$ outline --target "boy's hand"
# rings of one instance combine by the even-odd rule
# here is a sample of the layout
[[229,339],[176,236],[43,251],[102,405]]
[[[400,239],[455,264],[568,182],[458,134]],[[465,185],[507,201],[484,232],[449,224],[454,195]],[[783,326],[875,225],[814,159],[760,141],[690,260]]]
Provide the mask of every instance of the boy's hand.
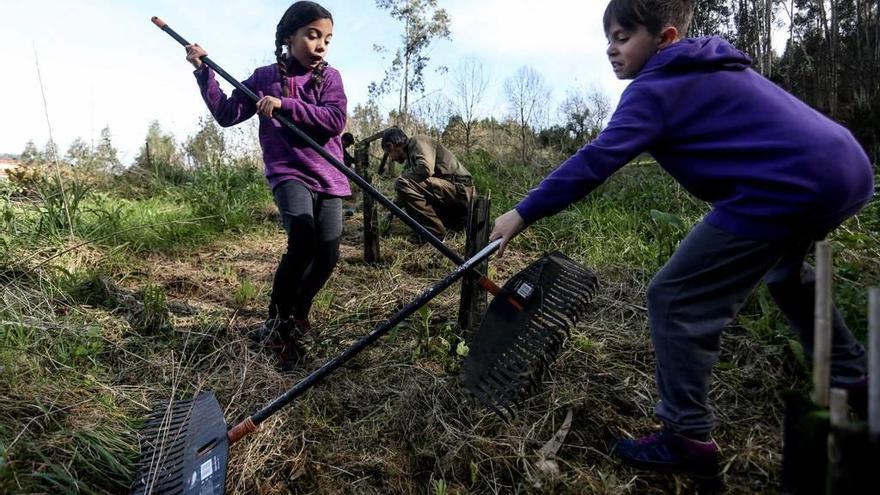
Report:
[[201,57],[207,56],[207,52],[201,47],[197,44],[185,45],[186,53],[186,60],[190,62],[196,69],[200,68],[202,64]]
[[280,99],[272,96],[262,96],[258,101],[256,105],[258,111],[263,117],[271,118],[274,110],[282,108],[282,103]]
[[508,242],[525,228],[526,224],[518,212],[514,208],[495,219],[493,230],[489,237],[490,242],[499,239],[503,239],[498,251],[499,256],[503,255]]

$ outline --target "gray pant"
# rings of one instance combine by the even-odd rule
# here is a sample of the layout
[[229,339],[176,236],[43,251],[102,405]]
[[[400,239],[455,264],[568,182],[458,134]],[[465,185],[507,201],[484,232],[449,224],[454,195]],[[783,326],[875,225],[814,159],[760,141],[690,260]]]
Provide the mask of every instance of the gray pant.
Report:
[[[826,232],[775,241],[756,240],[735,236],[702,221],[688,234],[674,254],[651,281],[647,293],[650,325],[656,360],[656,378],[660,399],[655,409],[656,416],[668,427],[679,433],[700,436],[708,434],[715,426],[715,417],[707,398],[712,368],[718,357],[721,334],[762,279],[766,282],[771,295],[804,345],[806,353],[811,357],[813,348],[814,278],[813,270],[803,262],[815,239],[823,238]],[[865,350],[853,337],[835,307],[832,322],[832,382],[839,384],[851,383],[863,378],[866,371]]]
[[342,198],[315,193],[298,181],[289,180],[277,185],[273,191],[287,236],[287,249],[275,271],[268,318],[308,317],[313,299],[329,278],[338,260],[340,240],[342,229]]

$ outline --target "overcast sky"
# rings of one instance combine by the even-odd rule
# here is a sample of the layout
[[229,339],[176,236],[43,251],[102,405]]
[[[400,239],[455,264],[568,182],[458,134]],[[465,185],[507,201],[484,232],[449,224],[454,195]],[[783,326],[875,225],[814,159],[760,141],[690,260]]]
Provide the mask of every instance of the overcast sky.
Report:
[[[0,153],[20,154],[29,139],[42,149],[49,137],[49,125],[62,154],[74,139],[96,140],[103,128],[108,125],[123,163],[131,163],[153,119],[181,140],[194,132],[199,118],[206,113],[181,45],[150,23],[151,16],[158,15],[185,38],[204,46],[213,60],[242,81],[257,67],[274,61],[274,28],[290,1],[260,0],[117,1],[101,0],[0,0],[0,94],[3,100],[0,128]],[[569,88],[601,87],[615,105],[626,83],[615,80],[604,54],[605,42],[600,20],[607,0],[439,0],[451,17],[452,40],[436,42],[430,49],[431,61],[426,84],[428,92],[450,90],[444,86],[452,78],[434,73],[439,64],[455,69],[465,57],[474,57],[484,63],[491,76],[485,113],[501,117],[507,108],[502,91],[504,80],[525,64],[541,72],[553,92],[547,107],[553,113]],[[328,61],[342,73],[350,108],[366,101],[369,82],[381,80],[388,62],[372,50],[375,43],[393,50],[399,45],[402,27],[371,0],[325,0],[320,2],[334,14],[335,26]],[[46,119],[37,68],[38,62],[49,115]],[[383,100],[383,113],[396,107],[396,99]]]
[[[290,1],[233,0],[217,1],[198,0],[174,1],[35,0],[31,2],[0,0],[0,92],[4,100],[0,133],[0,153],[20,153],[29,139],[42,148],[49,137],[49,125],[62,154],[77,136],[89,141],[98,137],[102,128],[108,125],[124,164],[132,161],[152,119],[181,140],[192,133],[205,110],[181,46],[150,23],[150,16],[157,15],[184,37],[205,47],[213,60],[241,81],[255,68],[273,61],[274,28]],[[542,2],[519,0],[439,0],[452,19],[452,41],[439,41],[432,46],[427,91],[443,90],[450,78],[435,74],[433,68],[442,64],[454,69],[464,57],[476,57],[491,71],[486,112],[500,117],[504,112],[503,83],[519,66],[528,65],[539,71],[553,90],[553,110],[569,87],[600,86],[615,104],[625,84],[616,81],[605,58],[601,16],[606,0],[549,0]],[[400,42],[401,26],[371,0],[327,0],[320,2],[334,14],[335,26],[328,61],[341,71],[351,108],[366,101],[369,82],[381,80],[388,62],[372,50],[375,43],[393,50]],[[37,72],[38,61],[48,108],[47,123]],[[383,101],[383,112],[396,107],[396,99]]]

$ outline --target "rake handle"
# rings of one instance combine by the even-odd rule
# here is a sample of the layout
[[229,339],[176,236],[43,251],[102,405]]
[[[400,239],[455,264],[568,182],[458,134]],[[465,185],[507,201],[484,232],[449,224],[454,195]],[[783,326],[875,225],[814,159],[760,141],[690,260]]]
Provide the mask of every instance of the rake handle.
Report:
[[[447,246],[439,239],[361,177],[330,154],[319,144],[285,117],[276,113],[273,117],[284,125],[335,168],[365,191],[415,231],[424,239],[457,265],[462,265],[465,260]],[[204,56],[200,59],[224,79],[255,102],[261,98],[229,74],[208,57]],[[184,46],[189,45],[188,41],[177,33],[158,17],[154,16],[150,19],[154,24]],[[474,275],[480,277],[479,286],[496,296],[500,288],[474,267],[470,270]]]
[[227,436],[230,446],[252,432],[264,421],[273,414],[284,407],[332,372],[348,361],[431,300],[441,292],[457,281],[476,265],[483,261],[500,246],[501,240],[496,240],[489,244],[479,252],[436,283],[424,291],[415,299],[402,309],[396,313],[384,323],[376,327],[366,335],[361,337],[353,344],[339,355],[310,374],[282,395],[275,399],[261,410],[236,425],[228,431]]

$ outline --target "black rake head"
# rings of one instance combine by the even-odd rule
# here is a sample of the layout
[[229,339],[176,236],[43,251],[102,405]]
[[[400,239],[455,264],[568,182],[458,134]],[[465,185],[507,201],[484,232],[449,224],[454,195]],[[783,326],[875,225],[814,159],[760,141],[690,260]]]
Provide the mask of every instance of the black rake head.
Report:
[[564,341],[572,328],[584,314],[597,287],[597,279],[593,273],[559,252],[553,252],[541,258],[510,279],[492,301],[470,346],[470,350],[462,365],[460,378],[466,389],[483,404],[506,420],[514,416],[514,409],[534,393],[550,366],[558,357]]
[[225,490],[225,480],[228,455],[227,427],[220,407],[213,393],[203,392],[191,399],[160,403],[154,408],[140,433],[140,445],[141,455],[137,466],[138,472],[134,480],[131,493],[136,495],[177,494],[222,495]]

